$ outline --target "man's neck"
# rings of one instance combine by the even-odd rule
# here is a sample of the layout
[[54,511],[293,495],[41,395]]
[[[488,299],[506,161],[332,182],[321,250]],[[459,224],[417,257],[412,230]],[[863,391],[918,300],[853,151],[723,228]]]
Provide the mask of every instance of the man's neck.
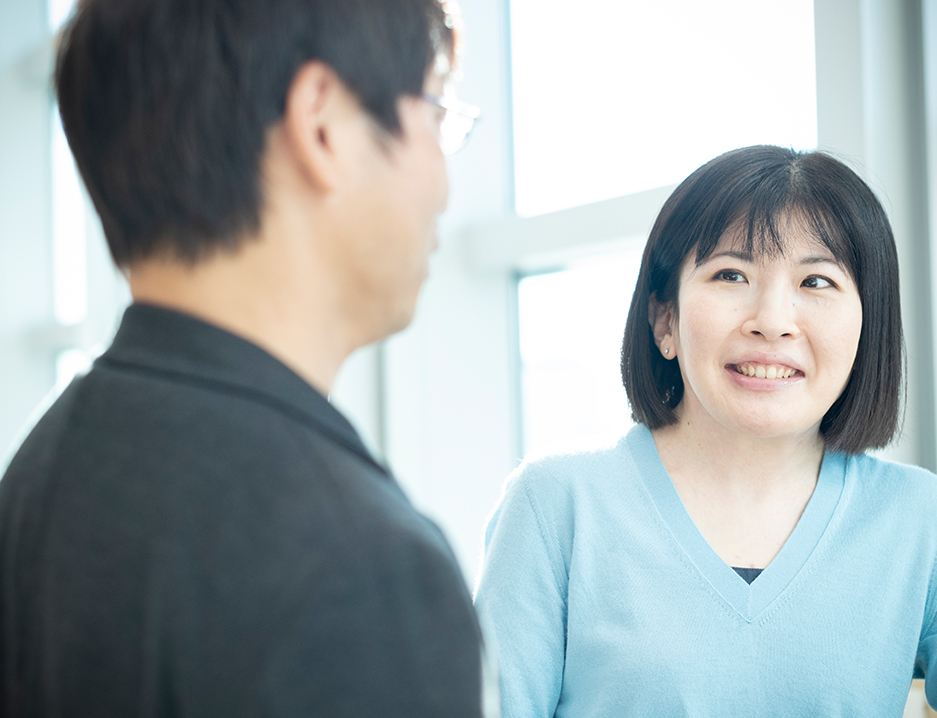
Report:
[[359,344],[329,297],[327,278],[315,277],[313,268],[299,281],[296,267],[281,257],[274,257],[261,241],[249,241],[232,254],[220,253],[192,265],[171,259],[155,258],[136,263],[129,269],[128,278],[134,301],[164,307],[188,314],[233,333],[259,346],[291,368],[322,394],[328,395],[342,363]]

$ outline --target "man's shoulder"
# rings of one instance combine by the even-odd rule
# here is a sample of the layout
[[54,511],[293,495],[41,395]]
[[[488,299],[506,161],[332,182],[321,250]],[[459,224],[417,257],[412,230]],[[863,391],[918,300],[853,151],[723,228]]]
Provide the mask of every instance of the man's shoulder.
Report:
[[[458,602],[468,601],[461,574],[450,547],[437,527],[413,508],[393,478],[377,464],[316,427],[260,402],[98,367],[71,385],[30,432],[0,484],[0,515],[30,517],[25,523],[6,522],[0,537],[15,538],[23,551],[45,551],[45,561],[113,562],[129,572],[144,564],[188,578],[187,585],[211,586],[216,581],[276,586],[278,594],[338,605],[360,593],[394,585],[429,588]],[[339,576],[343,587],[333,604],[329,593]]]
[[[28,435],[11,462],[4,481],[13,484],[27,482],[35,493],[53,475],[59,491],[94,490],[112,500],[123,495],[151,506],[164,502],[164,509],[185,504],[213,514],[218,504],[243,505],[256,515],[278,510],[266,497],[276,497],[314,516],[325,513],[340,516],[335,529],[355,527],[357,515],[363,516],[361,529],[371,531],[425,532],[425,528],[395,482],[362,447],[352,446],[322,425],[257,396],[148,373],[99,365],[74,383],[57,399]],[[119,491],[133,485],[135,492]]]
[[251,391],[224,381],[211,382],[197,376],[153,371],[146,368],[98,363],[87,375],[75,381],[40,420],[24,443],[21,452],[65,455],[99,471],[115,465],[143,476],[150,472],[189,475],[264,473],[270,478],[296,473],[318,472],[325,469],[349,475],[383,473],[349,427],[343,434],[342,418],[326,404],[325,410],[339,419],[331,422],[316,405],[305,413],[262,391]]
[[[221,704],[235,696],[254,701],[259,691],[267,700],[333,708],[333,695],[361,695],[365,704],[438,701],[437,685],[467,705],[477,700],[479,638],[469,595],[449,547],[438,530],[414,510],[389,475],[328,435],[276,411],[191,392],[96,370],[69,387],[32,431],[0,483],[0,573],[28,601],[0,605],[6,621],[17,606],[50,606],[70,633],[45,638],[107,652],[106,671],[92,671],[73,658],[70,667],[104,691],[116,681],[136,681],[133,666],[120,657],[139,654],[144,627],[162,632],[161,661],[188,666],[181,683]],[[16,614],[20,645],[35,645],[43,616]],[[237,662],[246,652],[261,657],[273,680],[269,688],[255,686],[256,675]],[[414,674],[428,676],[425,690],[411,687]],[[223,679],[217,686],[203,678],[220,672]],[[54,586],[39,578],[56,575]]]

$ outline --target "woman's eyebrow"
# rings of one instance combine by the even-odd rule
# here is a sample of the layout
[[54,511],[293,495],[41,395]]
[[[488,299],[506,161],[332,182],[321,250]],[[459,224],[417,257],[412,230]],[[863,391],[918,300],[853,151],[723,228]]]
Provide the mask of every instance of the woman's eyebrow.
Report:
[[752,254],[731,250],[723,250],[725,251],[715,252],[709,256],[706,261],[708,261],[722,257],[727,257],[736,259],[740,261],[748,262],[752,262],[753,258]]
[[810,255],[800,259],[801,260],[797,263],[801,265],[822,264],[831,264],[841,268],[843,268],[843,264],[832,256],[828,255]]
[[[820,264],[830,264],[844,270],[846,266],[831,255],[808,255],[798,260],[797,264],[801,266]],[[704,261],[707,262],[721,258],[730,258],[749,263],[755,262],[752,254],[734,250],[723,250],[712,254]]]

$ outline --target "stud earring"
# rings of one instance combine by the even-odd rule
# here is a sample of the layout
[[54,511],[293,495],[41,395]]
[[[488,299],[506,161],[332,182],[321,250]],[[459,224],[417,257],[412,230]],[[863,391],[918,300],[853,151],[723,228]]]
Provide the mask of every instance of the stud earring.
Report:
[[670,350],[669,348],[665,348],[664,350],[663,348],[663,352],[665,355],[669,354]]

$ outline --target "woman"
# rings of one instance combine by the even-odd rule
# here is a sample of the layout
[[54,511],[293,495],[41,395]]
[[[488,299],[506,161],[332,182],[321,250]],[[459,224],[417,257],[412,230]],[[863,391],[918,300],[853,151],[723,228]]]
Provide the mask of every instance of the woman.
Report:
[[937,705],[937,486],[930,472],[877,459],[862,452],[888,443],[897,431],[901,391],[902,350],[896,250],[886,215],[871,191],[850,169],[826,155],[762,146],[729,152],[698,169],[670,196],[650,233],[625,332],[621,371],[637,425],[614,448],[525,462],[511,477],[486,531],[486,554],[475,605],[491,625],[499,647],[505,718],[612,716],[901,716],[912,676],[925,677],[929,704]]

